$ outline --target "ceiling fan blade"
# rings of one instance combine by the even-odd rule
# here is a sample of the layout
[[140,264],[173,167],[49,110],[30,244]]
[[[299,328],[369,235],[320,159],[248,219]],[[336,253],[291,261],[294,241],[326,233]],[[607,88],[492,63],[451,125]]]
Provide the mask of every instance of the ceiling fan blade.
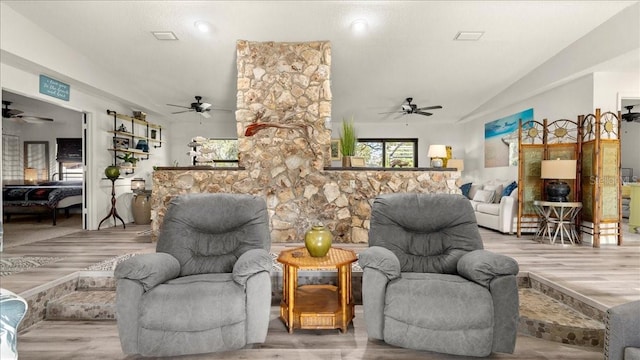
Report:
[[415,110],[427,110],[438,109],[442,109],[442,106],[438,105],[436,106],[431,106],[418,108]]
[[190,107],[179,105],[170,104],[166,104],[166,105],[171,106],[178,107],[182,108],[191,109]]
[[195,111],[192,109],[188,110],[180,111],[176,112],[172,112],[172,114],[178,114],[188,112]]
[[210,106],[211,108],[211,104],[207,103],[202,103],[201,105],[200,103],[200,108],[204,110],[209,108]]
[[405,111],[394,111],[390,112],[382,112],[377,114],[386,114],[401,113],[405,113]]
[[200,112],[200,115],[205,118],[211,118],[211,115],[207,112]]
[[19,116],[14,116],[26,122],[33,123],[39,123],[52,122],[55,120],[51,118],[40,117],[34,116],[27,116],[17,115]]
[[429,116],[434,115],[432,113],[420,111],[416,111],[413,113],[422,115],[426,116]]

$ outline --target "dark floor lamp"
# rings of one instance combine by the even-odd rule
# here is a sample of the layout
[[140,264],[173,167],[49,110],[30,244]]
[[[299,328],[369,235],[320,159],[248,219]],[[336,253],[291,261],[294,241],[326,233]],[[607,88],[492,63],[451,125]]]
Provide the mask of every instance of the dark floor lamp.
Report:
[[576,178],[576,160],[563,160],[558,159],[554,160],[541,160],[541,178],[551,180],[547,183],[546,188],[547,201],[560,202],[567,202],[570,191],[570,188],[568,184],[562,180]]

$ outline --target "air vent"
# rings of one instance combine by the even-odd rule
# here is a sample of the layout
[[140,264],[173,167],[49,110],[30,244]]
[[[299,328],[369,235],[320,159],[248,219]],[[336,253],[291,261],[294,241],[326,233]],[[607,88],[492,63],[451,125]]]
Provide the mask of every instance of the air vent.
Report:
[[454,38],[454,40],[463,41],[476,41],[480,39],[483,36],[484,32],[482,31],[461,31],[457,33],[457,34]]
[[178,40],[177,36],[171,31],[153,31],[152,33],[157,40]]

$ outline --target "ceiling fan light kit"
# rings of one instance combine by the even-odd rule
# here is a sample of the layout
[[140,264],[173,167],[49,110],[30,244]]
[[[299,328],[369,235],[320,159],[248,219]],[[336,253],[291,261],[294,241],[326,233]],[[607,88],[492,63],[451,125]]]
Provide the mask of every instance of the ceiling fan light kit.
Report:
[[636,122],[640,122],[640,112],[632,112],[632,109],[636,106],[640,105],[640,104],[636,104],[636,105],[625,106],[625,108],[628,112],[624,114],[622,114],[622,119],[628,121],[626,122],[631,122],[635,121]]
[[420,107],[416,104],[412,103],[413,99],[411,96],[405,99],[407,103],[401,104],[401,111],[385,112],[379,114],[401,113],[401,115],[416,114],[426,116],[430,116],[434,114],[423,110],[429,110],[442,109],[442,106],[439,105],[423,107]]

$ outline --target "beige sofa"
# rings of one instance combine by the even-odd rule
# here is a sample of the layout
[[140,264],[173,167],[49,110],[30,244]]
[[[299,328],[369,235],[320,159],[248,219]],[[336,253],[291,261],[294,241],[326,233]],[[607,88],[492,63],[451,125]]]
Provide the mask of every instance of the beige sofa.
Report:
[[516,228],[514,225],[517,214],[518,201],[517,188],[513,188],[508,195],[504,194],[505,190],[513,181],[508,182],[500,181],[491,181],[480,184],[472,184],[467,195],[475,212],[478,225],[504,233],[513,234]]

